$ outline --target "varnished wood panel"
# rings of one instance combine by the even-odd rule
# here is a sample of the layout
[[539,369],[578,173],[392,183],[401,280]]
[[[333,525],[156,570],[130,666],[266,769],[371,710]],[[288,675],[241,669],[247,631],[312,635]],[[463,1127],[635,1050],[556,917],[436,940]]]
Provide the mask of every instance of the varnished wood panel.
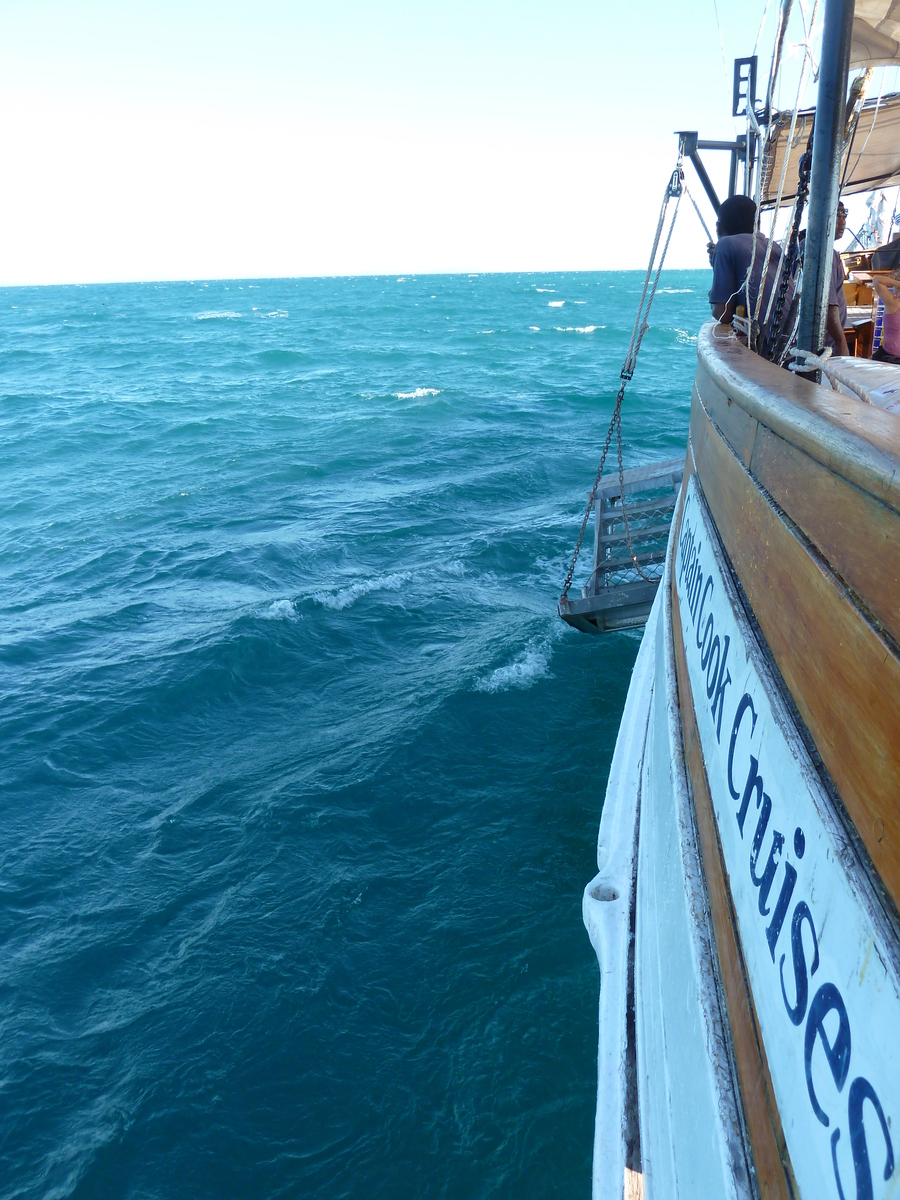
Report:
[[696,469],[709,509],[778,668],[886,888],[896,905],[900,902],[900,663],[834,576],[810,552],[772,506],[717,431],[695,395],[691,416],[691,438]]
[[717,387],[756,420],[839,475],[900,512],[900,421],[896,415],[791,374],[753,353],[734,339],[715,337],[712,322],[702,329],[697,343],[700,365]]
[[758,421],[724,393],[701,365],[697,373],[696,386],[703,404],[745,467],[750,467],[758,425]]
[[[882,627],[900,642],[900,515],[761,426],[750,465],[751,473],[818,548],[834,571],[852,588]],[[711,410],[714,419],[728,438],[727,432]]]
[[791,1187],[790,1161],[783,1134],[738,937],[727,876],[720,847],[696,723],[682,637],[678,598],[673,578],[671,592],[676,669],[686,760],[691,780],[701,852],[722,983],[726,1001],[743,1111],[762,1200],[790,1200],[796,1189]]

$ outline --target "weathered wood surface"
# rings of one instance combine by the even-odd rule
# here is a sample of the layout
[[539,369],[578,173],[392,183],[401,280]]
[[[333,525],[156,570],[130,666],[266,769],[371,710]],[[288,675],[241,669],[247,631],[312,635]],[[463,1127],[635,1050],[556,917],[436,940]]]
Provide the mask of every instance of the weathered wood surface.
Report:
[[605,589],[586,597],[569,597],[567,604],[568,610],[575,615],[586,615],[603,613],[625,606],[646,603],[649,610],[659,585],[659,580],[639,581],[623,584],[613,589]]
[[770,431],[759,428],[750,471],[823,554],[833,570],[858,594],[863,604],[893,637],[900,642],[900,515],[835,474]]
[[749,469],[759,422],[725,394],[705,368],[701,361],[698,370],[694,390],[744,466]]
[[[623,471],[622,479],[626,496],[632,490],[641,490],[640,485],[645,485],[648,480],[660,479],[660,486],[664,486],[667,475],[671,476],[671,481],[673,488],[680,482],[682,459],[678,458],[653,462]],[[620,490],[618,471],[605,474],[600,479],[597,491],[601,493],[618,495]]]
[[701,365],[695,386],[703,405],[738,457],[778,504],[818,548],[836,574],[852,588],[875,621],[900,643],[900,514],[766,428],[722,392]]
[[[651,526],[641,526],[633,530],[633,536],[644,539],[667,536],[671,525],[668,523]],[[623,540],[624,531],[611,534],[601,534],[598,540],[601,545],[618,543]],[[629,518],[632,515],[629,507]],[[604,560],[600,560],[601,567]],[[661,506],[656,504],[655,509]]]
[[[671,590],[672,624],[685,755],[692,788],[700,845],[722,983],[727,1006],[736,1068],[740,1085],[742,1105],[762,1200],[791,1200],[796,1191],[758,1023],[747,981],[747,973],[736,930],[736,922],[716,827],[695,717],[682,636],[679,602],[673,574]],[[677,541],[681,520],[673,523],[673,537]]]
[[[627,503],[627,512],[630,520],[632,516],[641,515],[646,512],[668,508],[673,509],[677,498],[677,493],[674,489],[669,496],[663,495],[651,500]],[[607,504],[604,496],[604,505],[600,510],[600,519],[602,524],[611,523],[620,523],[622,519],[622,509],[620,504]]]
[[827,468],[900,512],[900,425],[895,415],[802,379],[751,353],[734,338],[721,337],[721,328],[710,323],[701,330],[697,345],[701,364],[713,383],[753,418]]
[[[636,564],[642,565],[663,562],[666,554],[665,546],[658,549],[637,553],[633,555],[624,555],[617,558],[600,558],[597,563],[596,574],[600,575],[634,566]],[[634,540],[639,539],[637,530],[633,535]],[[621,542],[622,538],[616,539]]]
[[691,416],[691,439],[697,474],[720,535],[784,681],[882,881],[895,904],[900,906],[900,662],[891,646],[869,622],[836,577],[774,508],[714,425],[695,392]]

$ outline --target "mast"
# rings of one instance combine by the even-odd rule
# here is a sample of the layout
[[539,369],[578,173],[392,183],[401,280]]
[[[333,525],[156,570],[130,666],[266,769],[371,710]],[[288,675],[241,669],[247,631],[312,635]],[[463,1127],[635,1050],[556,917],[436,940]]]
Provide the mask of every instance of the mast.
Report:
[[797,347],[817,353],[823,348],[834,239],[834,226],[837,206],[854,6],[854,0],[826,0],[817,99],[810,187],[810,196]]

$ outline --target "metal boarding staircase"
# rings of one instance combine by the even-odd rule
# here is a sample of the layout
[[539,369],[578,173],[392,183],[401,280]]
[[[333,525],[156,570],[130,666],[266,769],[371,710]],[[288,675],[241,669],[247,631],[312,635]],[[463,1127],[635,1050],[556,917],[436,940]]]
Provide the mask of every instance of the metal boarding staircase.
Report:
[[[683,457],[623,471],[621,486],[618,473],[602,475],[594,493],[594,552],[591,572],[579,598],[560,599],[559,612],[564,621],[583,632],[598,633],[643,625],[649,615],[664,568],[669,531],[682,481],[684,462]],[[622,492],[626,497],[628,523],[633,552],[629,549],[622,510]]]

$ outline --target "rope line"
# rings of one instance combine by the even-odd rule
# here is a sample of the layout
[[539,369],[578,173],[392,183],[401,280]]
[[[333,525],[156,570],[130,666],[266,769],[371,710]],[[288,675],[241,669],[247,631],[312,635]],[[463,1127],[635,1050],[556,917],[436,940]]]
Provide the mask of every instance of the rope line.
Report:
[[[682,194],[686,189],[683,182],[682,159],[680,155],[667,185],[661,207],[637,313],[627,353],[620,372],[620,385],[604,443],[593,487],[591,491],[560,598],[561,608],[568,603],[568,595],[590,514],[597,502],[597,493],[614,432],[616,436],[621,509],[627,546],[634,568],[643,579],[650,580],[637,561],[628,520],[624,491],[621,425],[621,409],[627,385],[633,376],[643,337],[649,328],[648,317],[655,296],[679,209]],[[660,257],[654,273],[658,250],[666,223],[667,210],[672,199],[676,201],[671,217]]]
[[710,242],[715,241],[711,233],[698,206],[696,201],[685,183],[683,186],[684,192],[688,197],[692,204],[705,233]]
[[766,0],[759,28],[753,50],[753,55],[757,54],[758,49],[769,8],[771,0]]
[[794,348],[788,353],[796,360],[788,365],[788,369],[793,372],[806,372],[817,369],[826,377],[834,390],[839,391],[838,384],[842,385],[852,392],[863,402],[872,405],[873,401],[868,391],[850,377],[839,367],[829,361],[833,351],[828,347],[819,355],[810,351]]
[[712,0],[723,66],[726,82],[726,86],[729,90],[732,82],[727,61],[718,10],[717,0]]
[[[791,148],[793,144],[801,98],[810,57],[804,55],[798,82],[797,90],[788,138],[786,143],[776,200],[772,215],[769,237],[758,294],[754,319],[758,325],[767,272],[768,272],[777,219],[784,189]],[[779,258],[768,302],[764,324],[767,328],[772,314],[773,304],[784,267],[784,257],[783,253]],[[817,15],[819,0],[815,0],[812,12],[810,25],[814,24]],[[794,203],[789,221],[790,226],[797,203],[797,195],[795,191]]]

